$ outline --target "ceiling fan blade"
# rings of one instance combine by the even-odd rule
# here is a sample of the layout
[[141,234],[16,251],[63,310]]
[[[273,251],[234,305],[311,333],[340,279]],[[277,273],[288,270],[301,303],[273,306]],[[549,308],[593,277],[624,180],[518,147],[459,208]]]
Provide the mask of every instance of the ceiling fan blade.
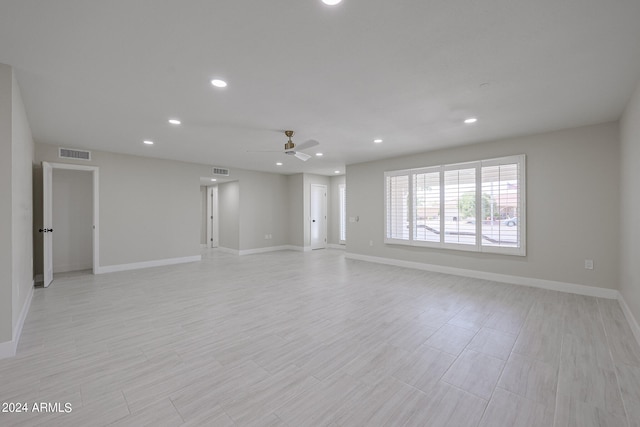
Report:
[[261,152],[266,153],[266,152],[283,153],[283,151],[281,150],[246,150],[246,152],[250,152],[257,153]]
[[303,150],[316,146],[320,144],[318,141],[312,139],[298,145],[296,145],[296,149],[299,150]]
[[303,161],[307,161],[311,156],[307,154],[299,152],[296,152],[294,156],[299,159]]

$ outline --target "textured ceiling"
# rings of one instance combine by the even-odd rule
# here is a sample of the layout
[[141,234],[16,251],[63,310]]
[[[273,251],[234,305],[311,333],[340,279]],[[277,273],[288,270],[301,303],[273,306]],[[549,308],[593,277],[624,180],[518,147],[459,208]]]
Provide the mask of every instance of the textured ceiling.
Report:
[[[603,122],[618,119],[640,75],[640,1],[636,0],[482,0],[346,0],[332,8],[316,0],[172,1],[164,0],[54,1],[0,0],[0,62],[14,66],[36,142],[284,173],[306,172],[328,174],[349,164],[427,150]],[[247,153],[247,150],[277,150],[283,147],[285,129],[296,130],[295,142],[316,139],[324,156],[304,162],[280,153]],[[209,82],[216,77],[227,80],[228,88],[214,89]],[[463,118],[477,115],[479,123],[464,126]],[[166,123],[171,116],[182,119],[179,128]],[[154,146],[142,145],[143,138],[155,140]],[[373,144],[373,138],[383,138],[383,144]]]

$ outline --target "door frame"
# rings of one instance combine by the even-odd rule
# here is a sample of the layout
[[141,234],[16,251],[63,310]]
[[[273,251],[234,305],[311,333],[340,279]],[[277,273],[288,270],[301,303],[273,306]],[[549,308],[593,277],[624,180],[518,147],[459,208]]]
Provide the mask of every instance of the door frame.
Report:
[[219,244],[218,210],[218,186],[209,186],[207,189],[207,237],[206,248],[217,248]]
[[[327,242],[328,224],[327,217],[327,206],[328,202],[327,197],[327,186],[323,184],[311,184],[309,198],[310,202],[309,209],[309,242],[311,250],[318,249],[325,249],[327,246]],[[321,189],[323,193],[321,210],[323,218],[323,223],[321,228],[322,238],[323,242],[319,245],[314,246],[312,236],[312,228],[314,201],[313,192],[314,194],[314,187]]]
[[[92,273],[97,274],[99,270],[99,167],[95,166],[79,165],[75,164],[63,163],[42,162],[43,172],[43,222],[52,221],[53,195],[52,189],[53,177],[53,169],[60,169],[84,171],[91,172],[93,188],[93,243],[93,260]],[[52,256],[52,252],[47,255],[47,243],[43,243],[43,261],[44,267],[43,272],[45,287],[48,286],[46,278],[47,259]],[[44,223],[43,228],[53,228],[53,224],[48,224]],[[45,171],[50,168],[51,174]],[[47,238],[42,240],[46,242]]]

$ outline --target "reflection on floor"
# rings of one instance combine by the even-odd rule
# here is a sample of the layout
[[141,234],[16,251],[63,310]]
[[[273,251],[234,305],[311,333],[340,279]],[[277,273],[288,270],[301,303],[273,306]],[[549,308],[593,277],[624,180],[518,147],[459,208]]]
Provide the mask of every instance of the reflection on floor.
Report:
[[[0,425],[136,425],[375,426],[543,426],[638,425],[640,418],[640,350],[616,301],[347,260],[342,251],[278,252],[238,257],[209,249],[202,262],[101,275],[79,274],[58,277],[48,289],[36,289],[16,358],[0,360],[0,402],[60,403],[61,412],[0,414]],[[67,402],[73,411],[63,414]]]

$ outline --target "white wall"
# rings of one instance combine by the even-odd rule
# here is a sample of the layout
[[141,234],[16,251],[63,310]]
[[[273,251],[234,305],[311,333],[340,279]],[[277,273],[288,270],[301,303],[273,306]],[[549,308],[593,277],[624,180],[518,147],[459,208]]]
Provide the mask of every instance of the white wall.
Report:
[[[353,253],[472,270],[614,289],[618,287],[619,259],[619,208],[618,174],[620,159],[618,127],[617,122],[530,136],[497,141],[348,166],[347,171],[347,217],[359,216],[360,222],[347,224],[347,253]],[[485,159],[518,154],[527,154],[527,256],[523,257],[383,244],[384,171]],[[594,259],[594,270],[584,270],[584,259]],[[375,243],[369,247],[370,239]]]
[[90,269],[93,267],[93,177],[91,172],[61,169],[54,169],[52,189],[53,193],[53,202],[52,206],[53,222],[52,226],[54,230],[52,237],[53,247],[53,272],[57,273]]
[[219,247],[228,249],[239,250],[240,240],[239,220],[240,214],[239,210],[240,200],[240,187],[238,181],[223,183],[218,185],[218,200],[219,222]]
[[33,283],[33,254],[32,181],[33,159],[33,141],[19,88],[10,66],[0,64],[0,195],[3,201],[0,206],[0,357],[14,355],[23,321],[29,306]]
[[621,157],[620,180],[621,206],[619,210],[621,246],[620,252],[621,264],[620,291],[636,320],[640,322],[640,269],[638,265],[640,258],[640,222],[637,217],[640,211],[640,84],[639,82],[621,120]]

